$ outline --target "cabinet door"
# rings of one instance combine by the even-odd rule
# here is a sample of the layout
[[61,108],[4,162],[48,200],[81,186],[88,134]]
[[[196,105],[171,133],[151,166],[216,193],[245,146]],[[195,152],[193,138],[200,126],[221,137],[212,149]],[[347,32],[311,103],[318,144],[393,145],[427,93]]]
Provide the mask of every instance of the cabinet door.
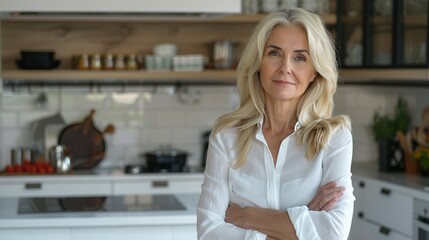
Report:
[[385,227],[371,223],[367,222],[368,221],[361,220],[363,229],[362,234],[363,235],[361,239],[370,240],[412,240],[411,237],[405,236],[401,234],[395,232]]
[[354,205],[354,210],[352,223],[350,232],[348,240],[359,240],[363,239],[362,236],[362,221],[361,217],[359,217],[362,213],[362,203],[361,205],[363,193],[362,192],[362,186],[363,182],[359,179],[353,178],[352,181],[353,186],[354,190],[354,195],[356,199]]
[[72,228],[71,233],[71,240],[93,240],[97,239],[108,240],[116,240],[120,239],[133,240],[156,239],[169,240],[173,240],[173,232],[172,227],[168,226],[138,226],[134,227],[104,227],[76,228]]
[[11,239],[22,240],[33,240],[37,239],[50,240],[70,240],[70,230],[65,228],[40,229],[22,229],[16,228],[18,229],[0,229],[0,233],[1,239],[8,239],[13,240]]
[[427,66],[429,62],[428,57],[428,20],[428,0],[403,0],[403,11],[404,15],[400,24],[402,27],[400,34],[403,37],[399,39],[403,41],[402,48],[398,50],[402,52],[400,57],[405,65],[414,66]]
[[113,183],[113,195],[136,194],[172,194],[195,193],[200,193],[201,189],[202,180],[198,180],[164,179],[157,180],[149,180],[121,181],[117,181]]
[[338,22],[339,30],[337,34],[338,41],[343,46],[339,49],[340,57],[343,66],[347,67],[362,66],[363,64],[363,49],[364,45],[363,38],[363,0],[346,0],[344,1],[339,1],[337,2],[340,12],[339,11]]
[[372,1],[362,0],[347,0],[343,1],[338,1],[338,29],[337,40],[340,44],[339,53],[341,62],[343,67],[409,67],[426,68],[429,66],[428,31],[428,0],[376,0]]
[[111,191],[111,186],[110,182],[106,181],[90,181],[79,181],[57,182],[31,181],[22,181],[18,182],[2,183],[0,186],[0,197],[19,197],[60,196],[73,196],[80,195],[78,196],[101,195],[110,195]]
[[401,233],[407,236],[412,236],[413,202],[413,197],[399,193],[394,189],[382,183],[366,181],[363,190],[362,202],[364,218]]
[[181,225],[179,226],[173,226],[173,239],[176,240],[196,240],[197,238],[196,225]]

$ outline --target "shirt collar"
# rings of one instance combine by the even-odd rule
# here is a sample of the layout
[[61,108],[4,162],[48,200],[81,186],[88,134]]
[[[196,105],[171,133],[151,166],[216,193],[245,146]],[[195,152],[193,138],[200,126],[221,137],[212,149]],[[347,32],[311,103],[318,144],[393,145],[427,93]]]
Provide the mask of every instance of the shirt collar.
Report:
[[[257,127],[258,125],[258,130],[256,136],[256,138],[260,140],[263,139],[264,139],[262,129],[263,124],[264,120],[264,118],[260,118],[262,119],[258,122]],[[294,132],[295,132],[302,127],[300,126],[302,125],[300,125],[298,120],[295,124],[294,128]]]

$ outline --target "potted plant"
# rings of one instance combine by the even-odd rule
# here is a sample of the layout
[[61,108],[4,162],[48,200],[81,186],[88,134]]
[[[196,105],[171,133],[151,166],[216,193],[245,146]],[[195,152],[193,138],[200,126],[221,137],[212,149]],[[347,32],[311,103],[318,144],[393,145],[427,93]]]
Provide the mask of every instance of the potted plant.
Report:
[[397,137],[397,132],[405,134],[408,130],[411,120],[408,109],[408,105],[406,101],[403,97],[399,97],[395,109],[393,117],[381,113],[379,110],[375,112],[373,119],[372,130],[374,137],[378,144],[379,152],[379,171],[404,171],[404,152]]
[[419,161],[420,172],[422,176],[429,176],[429,143],[425,145],[419,145],[419,147],[414,151],[413,156],[413,157]]

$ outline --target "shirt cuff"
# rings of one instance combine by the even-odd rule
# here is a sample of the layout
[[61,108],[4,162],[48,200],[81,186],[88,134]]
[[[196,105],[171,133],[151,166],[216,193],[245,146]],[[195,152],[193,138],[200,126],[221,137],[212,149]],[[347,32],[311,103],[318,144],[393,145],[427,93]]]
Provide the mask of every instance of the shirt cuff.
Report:
[[298,239],[315,240],[320,240],[320,237],[319,237],[311,218],[310,217],[308,212],[308,208],[306,206],[302,206],[300,207],[296,207],[287,209],[288,214],[291,221],[295,229]]
[[248,240],[266,240],[267,235],[264,234],[257,231],[250,230],[246,230],[245,239]]

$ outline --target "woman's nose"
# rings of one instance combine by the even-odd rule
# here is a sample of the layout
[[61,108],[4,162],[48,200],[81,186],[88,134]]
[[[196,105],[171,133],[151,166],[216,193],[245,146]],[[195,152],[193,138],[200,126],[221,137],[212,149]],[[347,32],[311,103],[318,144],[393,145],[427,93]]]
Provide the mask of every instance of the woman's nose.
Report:
[[280,64],[279,71],[284,74],[290,74],[291,72],[291,66],[289,60],[286,58],[284,58],[281,62]]

